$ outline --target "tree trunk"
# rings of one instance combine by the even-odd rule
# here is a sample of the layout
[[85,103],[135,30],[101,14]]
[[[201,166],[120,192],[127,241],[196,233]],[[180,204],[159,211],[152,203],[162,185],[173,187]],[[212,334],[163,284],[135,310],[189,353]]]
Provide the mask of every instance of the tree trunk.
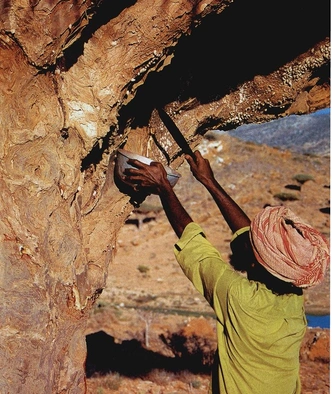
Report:
[[266,1],[188,1],[174,2],[162,0],[95,1],[15,0],[1,2],[0,31],[0,118],[1,122],[0,169],[0,225],[2,241],[0,245],[1,321],[0,359],[1,366],[0,393],[85,393],[84,365],[86,354],[84,331],[90,309],[102,291],[115,250],[116,236],[132,209],[135,198],[120,191],[113,175],[116,150],[121,146],[178,168],[183,160],[181,151],[162,124],[154,108],[164,106],[194,148],[207,130],[213,128],[232,129],[244,123],[263,122],[294,113],[307,113],[329,106],[329,3],[325,1],[307,4],[299,1],[278,3],[275,10],[266,10]]

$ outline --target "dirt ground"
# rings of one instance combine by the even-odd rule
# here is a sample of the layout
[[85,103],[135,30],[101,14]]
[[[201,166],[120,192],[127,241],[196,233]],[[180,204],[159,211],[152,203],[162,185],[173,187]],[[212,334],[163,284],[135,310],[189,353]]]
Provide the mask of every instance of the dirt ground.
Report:
[[[152,196],[147,199],[138,210],[134,211],[119,234],[116,253],[109,270],[107,284],[89,321],[87,335],[102,331],[114,338],[116,343],[138,339],[151,351],[160,352],[167,356],[167,348],[161,349],[160,337],[166,333],[175,332],[200,318],[208,322],[209,326],[213,327],[212,311],[206,302],[193,287],[178,266],[173,254],[173,245],[177,240],[161,208],[158,198]],[[267,204],[288,206],[297,214],[324,234],[330,240],[330,158],[295,154],[269,147],[242,142],[225,134],[219,137],[205,140],[198,148],[209,159],[218,180],[251,218]],[[207,393],[209,374],[193,374],[184,371],[170,374],[152,372],[144,377],[127,378],[116,373],[101,377],[96,376],[87,379],[88,392],[92,394],[123,393]],[[211,198],[200,184],[192,176],[188,166],[185,162],[178,170],[182,175],[175,189],[181,201],[191,215],[204,229],[208,237],[227,260],[230,251],[229,244],[231,233]],[[322,394],[329,393],[329,352],[329,330],[323,330],[326,337],[324,363],[308,357],[301,360],[301,376],[304,394]],[[328,314],[330,303],[330,276],[329,271],[323,283],[316,287],[305,291],[305,306],[308,314]],[[145,343],[149,332],[149,343]]]

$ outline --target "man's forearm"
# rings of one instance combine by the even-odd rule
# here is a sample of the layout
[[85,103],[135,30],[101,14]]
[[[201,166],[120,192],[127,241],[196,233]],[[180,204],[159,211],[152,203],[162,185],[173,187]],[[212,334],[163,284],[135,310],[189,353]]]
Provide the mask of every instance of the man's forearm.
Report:
[[178,198],[171,187],[169,187],[161,192],[159,195],[165,212],[168,219],[173,229],[178,237],[180,238],[185,228],[189,223],[193,221],[190,216],[184,208],[180,202]]
[[225,191],[215,179],[212,169],[208,160],[203,158],[203,157],[199,151],[194,152],[195,157],[191,157],[190,155],[186,155],[186,159],[190,166],[192,172],[195,177],[209,192],[218,206],[224,218],[231,229],[234,232],[246,226],[250,225],[250,220],[244,212]]
[[143,163],[137,160],[129,159],[128,164],[132,165],[132,168],[127,168],[125,172],[125,180],[133,185],[138,185],[142,188],[147,188],[150,192],[159,196],[165,212],[170,223],[176,234],[180,238],[185,228],[192,220],[191,218],[178,199],[170,183],[167,178],[167,174],[165,169],[161,163],[153,162],[149,165]]
[[242,228],[250,225],[250,220],[243,210],[239,207],[235,201],[231,198],[219,184],[214,178],[208,182],[205,182],[204,185],[211,195],[216,203],[229,227],[234,232]]

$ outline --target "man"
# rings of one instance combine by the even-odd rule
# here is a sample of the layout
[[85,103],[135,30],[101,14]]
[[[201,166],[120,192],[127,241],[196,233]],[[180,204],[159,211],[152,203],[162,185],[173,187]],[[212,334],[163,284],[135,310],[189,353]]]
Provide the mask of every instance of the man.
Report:
[[[233,233],[231,245],[233,254],[231,262],[236,271],[222,259],[219,253],[207,240],[201,227],[193,221],[178,199],[168,180],[162,164],[154,162],[148,166],[136,160],[128,160],[135,168],[126,170],[125,182],[131,182],[135,191],[140,190],[159,195],[164,209],[170,223],[179,239],[174,248],[176,258],[186,276],[190,279],[199,292],[204,295],[216,314],[218,347],[212,373],[210,393],[245,394],[299,394],[301,390],[299,376],[299,350],[306,328],[302,288],[314,285],[321,281],[329,261],[329,250],[325,239],[313,228],[305,224],[288,209],[283,207],[267,207],[254,218],[252,222],[244,212],[223,189],[216,180],[208,161],[197,150],[193,157],[185,156],[196,179],[203,184],[212,196]],[[241,275],[237,270],[247,272],[247,277]]]

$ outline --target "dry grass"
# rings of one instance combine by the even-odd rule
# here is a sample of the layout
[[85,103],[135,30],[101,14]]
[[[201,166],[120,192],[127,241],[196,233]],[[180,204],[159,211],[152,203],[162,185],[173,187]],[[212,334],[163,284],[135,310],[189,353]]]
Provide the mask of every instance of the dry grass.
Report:
[[116,393],[127,394],[202,394],[207,392],[210,379],[208,375],[196,375],[188,371],[182,371],[179,373],[169,372],[165,370],[156,370],[158,369],[152,371],[145,376],[140,378],[131,378],[112,373],[102,376],[97,374],[88,379],[87,380],[88,394],[114,394]]

